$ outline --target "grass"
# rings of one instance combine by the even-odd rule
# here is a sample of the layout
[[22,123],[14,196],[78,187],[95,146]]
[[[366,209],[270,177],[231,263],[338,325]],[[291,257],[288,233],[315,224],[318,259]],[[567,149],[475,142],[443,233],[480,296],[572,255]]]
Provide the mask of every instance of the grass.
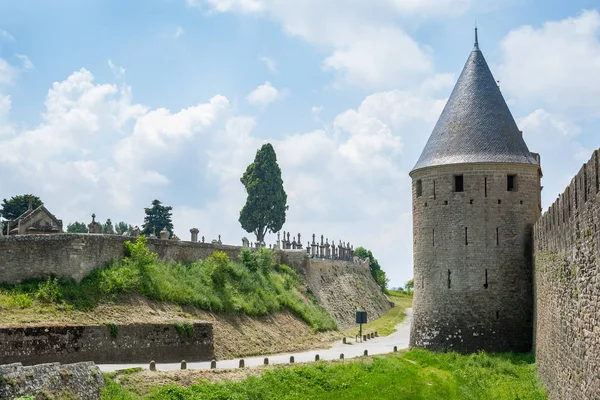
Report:
[[[388,299],[394,303],[395,307],[391,308],[386,314],[379,318],[366,324],[363,324],[363,334],[365,334],[377,331],[379,336],[388,336],[396,331],[395,326],[402,322],[403,322],[406,316],[406,308],[412,307],[412,292],[410,294],[388,291]],[[342,334],[347,337],[354,337],[358,335],[359,329],[358,327],[352,327],[343,331]]]
[[240,381],[200,382],[180,387],[174,383],[152,388],[142,395],[135,393],[136,388],[126,387],[116,381],[122,378],[114,374],[107,375],[107,383],[102,396],[102,400],[207,399],[213,400],[226,399],[336,399],[444,399],[477,400],[526,399],[537,400],[548,399],[545,390],[537,379],[533,355],[489,354],[460,355],[456,353],[437,353],[421,350],[413,350],[407,352],[343,362],[321,362],[290,367],[278,367],[267,369],[259,376],[250,376]]
[[156,302],[167,302],[181,306],[190,306],[216,313],[234,313],[252,316],[262,316],[282,310],[288,310],[307,323],[316,331],[336,330],[336,322],[317,302],[295,271],[287,266],[275,264],[273,253],[266,248],[255,252],[245,249],[241,252],[239,260],[231,261],[224,252],[216,252],[206,259],[188,265],[159,262],[155,254],[150,253],[143,236],[134,243],[126,243],[128,257],[107,267],[96,269],[79,284],[71,280],[57,279],[35,280],[16,285],[0,286],[0,311],[26,309],[43,312],[67,313],[73,311],[85,311],[108,302],[118,303],[120,298],[129,294],[139,294]]

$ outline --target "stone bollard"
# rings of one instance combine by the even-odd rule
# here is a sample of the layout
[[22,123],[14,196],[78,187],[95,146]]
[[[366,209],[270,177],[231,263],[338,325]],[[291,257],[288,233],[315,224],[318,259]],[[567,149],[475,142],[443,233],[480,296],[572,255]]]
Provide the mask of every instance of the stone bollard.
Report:
[[240,359],[239,364],[239,368],[243,368],[245,367],[245,363],[244,359]]
[[187,364],[185,360],[182,360],[181,363],[181,370],[186,370],[187,368]]
[[340,359],[343,360],[344,359],[344,355],[342,352],[340,355]]
[[372,334],[371,332],[370,337],[370,339],[373,339],[375,337],[373,332]]
[[344,337],[342,343],[345,344],[347,343],[346,337]]
[[211,362],[210,367],[212,369],[216,369],[216,361],[214,358]]
[[375,337],[379,337],[378,334],[377,330],[376,332],[375,330]]
[[365,349],[364,352],[364,356],[368,356],[368,350]]
[[269,365],[269,359],[268,358],[264,358],[264,365]]
[[397,352],[397,346],[394,346],[393,351],[396,352]]
[[295,360],[294,356],[290,356],[290,364],[292,364],[296,361]]
[[152,360],[150,363],[149,367],[150,371],[156,371],[156,365],[155,361]]
[[367,341],[367,335],[363,335],[363,341]]
[[316,354],[315,357],[315,361],[319,361],[320,359],[320,358],[319,354]]

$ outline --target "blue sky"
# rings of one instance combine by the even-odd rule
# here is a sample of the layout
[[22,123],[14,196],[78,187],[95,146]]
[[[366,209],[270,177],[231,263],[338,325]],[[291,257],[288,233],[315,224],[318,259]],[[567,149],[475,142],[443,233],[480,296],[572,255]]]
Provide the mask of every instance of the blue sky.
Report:
[[302,233],[305,241],[313,233],[371,248],[396,287],[412,277],[410,181],[408,176],[472,48],[474,22],[479,25],[480,45],[531,151],[541,152],[544,175],[543,207],[548,207],[598,145],[600,104],[600,15],[596,1],[454,0],[192,0],[102,1],[88,0],[4,1],[0,1],[0,198],[33,191],[65,223],[77,220],[88,222],[93,211],[101,218],[141,225],[144,209],[155,197],[174,207],[175,233],[187,240],[194,226],[209,240],[221,235],[226,243],[239,244],[244,233],[236,219],[246,197],[239,178],[261,144],[269,140],[277,151],[290,206],[285,230]]

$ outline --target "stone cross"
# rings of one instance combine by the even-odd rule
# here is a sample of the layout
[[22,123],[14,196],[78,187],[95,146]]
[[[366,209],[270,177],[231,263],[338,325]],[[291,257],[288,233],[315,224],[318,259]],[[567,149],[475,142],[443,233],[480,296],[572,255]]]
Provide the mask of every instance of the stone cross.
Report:
[[220,233],[218,236],[218,243],[221,244],[222,244],[221,237]]
[[242,247],[248,248],[250,245],[249,240],[245,237],[243,237],[242,240]]
[[280,232],[277,232],[277,237],[276,248],[279,249],[280,247]]
[[301,246],[301,235],[302,234],[298,233],[298,239],[297,241],[300,246]]
[[206,237],[202,236],[202,243],[205,243],[205,238]]
[[312,243],[314,246],[315,242],[315,235],[313,232],[312,239]]
[[198,238],[199,230],[196,228],[192,228],[191,230],[190,228],[191,237],[191,241],[194,242],[198,242]]

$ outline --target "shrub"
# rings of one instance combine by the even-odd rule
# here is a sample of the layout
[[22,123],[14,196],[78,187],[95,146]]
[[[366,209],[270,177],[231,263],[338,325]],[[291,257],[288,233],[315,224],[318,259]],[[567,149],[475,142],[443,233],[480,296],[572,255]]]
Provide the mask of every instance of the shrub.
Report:
[[52,279],[50,278],[45,281],[38,284],[38,290],[35,295],[36,299],[40,300],[41,302],[48,303],[55,303],[59,301],[62,297],[61,291],[59,285],[58,280],[56,277]]

